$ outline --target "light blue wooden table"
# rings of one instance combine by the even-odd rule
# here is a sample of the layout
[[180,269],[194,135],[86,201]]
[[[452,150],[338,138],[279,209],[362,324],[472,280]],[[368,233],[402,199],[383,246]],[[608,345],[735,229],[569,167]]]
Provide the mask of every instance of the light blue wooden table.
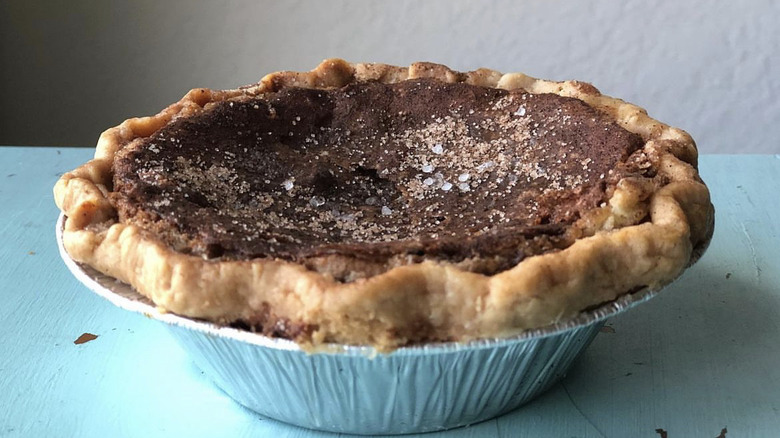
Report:
[[[424,437],[660,437],[662,428],[670,438],[717,437],[726,427],[728,437],[780,437],[780,189],[780,156],[704,156],[699,166],[712,191],[717,223],[713,244],[700,262],[658,297],[611,320],[563,381],[525,407],[492,421],[439,434],[429,434]],[[76,436],[81,437],[220,437],[224,436],[325,437],[335,436],[288,426],[253,414],[230,400],[201,374],[173,341],[161,323],[118,309],[90,292],[69,275],[57,253],[53,227],[58,213],[50,190],[60,174],[91,158],[92,149],[17,148],[3,146],[0,150],[0,437]],[[99,338],[76,346],[73,342],[86,331]]]

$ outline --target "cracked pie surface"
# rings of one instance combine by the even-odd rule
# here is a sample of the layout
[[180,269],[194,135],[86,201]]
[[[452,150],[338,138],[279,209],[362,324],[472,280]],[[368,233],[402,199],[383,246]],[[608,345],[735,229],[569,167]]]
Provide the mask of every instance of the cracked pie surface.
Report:
[[401,67],[379,64],[350,64],[334,58],[308,72],[273,72],[256,84],[233,90],[196,89],[155,116],[130,119],[102,134],[92,161],[62,176],[55,188],[55,201],[67,217],[63,239],[70,257],[129,284],[166,311],[292,339],[305,346],[333,343],[374,346],[384,351],[410,344],[500,337],[558,322],[641,287],[659,288],[677,277],[706,246],[712,234],[713,208],[696,168],[697,150],[689,134],[650,118],[641,108],[601,94],[591,85],[576,81],[554,82],[484,69],[463,73],[430,62]]

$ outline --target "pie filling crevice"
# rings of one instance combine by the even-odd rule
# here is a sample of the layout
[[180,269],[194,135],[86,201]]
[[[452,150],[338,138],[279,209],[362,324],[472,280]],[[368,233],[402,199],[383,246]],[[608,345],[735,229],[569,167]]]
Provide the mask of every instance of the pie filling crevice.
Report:
[[331,58],[310,72],[276,72],[250,86],[224,91],[196,89],[155,116],[129,119],[101,135],[94,159],[61,177],[54,189],[56,203],[67,217],[63,242],[72,258],[129,284],[166,311],[289,338],[309,348],[325,343],[372,345],[383,351],[414,343],[499,337],[554,323],[640,287],[658,288],[674,280],[706,247],[713,230],[713,210],[706,187],[698,176],[696,145],[687,133],[652,119],[641,108],[601,94],[591,85],[576,81],[556,82],[482,69],[464,74],[430,62],[398,67],[381,64],[351,64]]

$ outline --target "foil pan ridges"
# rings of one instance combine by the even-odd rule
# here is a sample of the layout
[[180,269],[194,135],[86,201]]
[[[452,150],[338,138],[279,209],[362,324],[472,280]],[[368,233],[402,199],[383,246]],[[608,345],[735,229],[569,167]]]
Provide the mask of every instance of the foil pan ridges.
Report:
[[302,427],[339,432],[367,434],[406,433],[440,430],[479,422],[511,410],[530,400],[560,379],[580,352],[590,343],[602,324],[598,322],[550,336],[508,343],[492,348],[464,348],[416,355],[390,354],[372,357],[328,353],[310,354],[301,351],[281,350],[241,342],[231,338],[205,334],[180,326],[171,326],[174,335],[190,354],[195,362],[221,388],[239,403],[263,415]]
[[242,405],[265,416],[306,428],[356,434],[400,434],[440,430],[484,421],[514,409],[532,399],[563,377],[574,360],[591,342],[606,319],[654,296],[657,291],[643,289],[582,313],[575,318],[550,326],[524,332],[509,338],[479,340],[466,343],[444,343],[405,347],[388,354],[377,353],[372,347],[333,345],[316,354],[307,353],[293,342],[158,311],[154,305],[127,285],[73,260],[64,249],[61,236],[65,218],[61,215],[56,228],[60,254],[72,274],[91,290],[121,308],[137,312],[166,323],[175,337],[196,363],[215,384]]

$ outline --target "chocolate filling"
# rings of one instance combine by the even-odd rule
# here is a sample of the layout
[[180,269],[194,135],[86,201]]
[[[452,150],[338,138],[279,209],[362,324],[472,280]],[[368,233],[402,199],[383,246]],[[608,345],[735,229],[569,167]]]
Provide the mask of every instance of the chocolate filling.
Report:
[[127,145],[115,161],[113,202],[122,220],[141,225],[177,251],[212,258],[230,259],[275,258],[298,261],[314,268],[321,259],[339,255],[371,268],[344,277],[357,278],[394,265],[430,260],[450,261],[483,260],[466,268],[490,274],[512,267],[527,256],[564,248],[574,241],[569,230],[585,211],[597,207],[607,199],[611,184],[619,179],[620,165],[644,144],[640,137],[625,130],[580,100],[549,94],[535,94],[423,79],[392,84],[358,83],[331,90],[288,88],[258,97],[217,103],[196,115],[174,121],[148,138]]

